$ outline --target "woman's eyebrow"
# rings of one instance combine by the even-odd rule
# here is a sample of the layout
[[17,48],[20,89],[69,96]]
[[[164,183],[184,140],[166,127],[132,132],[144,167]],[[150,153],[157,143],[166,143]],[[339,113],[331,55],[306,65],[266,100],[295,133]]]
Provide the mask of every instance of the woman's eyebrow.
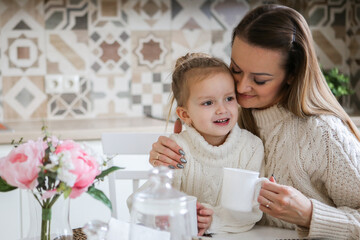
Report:
[[[268,73],[256,72],[251,72],[250,74],[258,76],[261,75],[272,76],[273,78],[273,75]],[[231,61],[237,68],[241,69],[235,62],[231,57]]]

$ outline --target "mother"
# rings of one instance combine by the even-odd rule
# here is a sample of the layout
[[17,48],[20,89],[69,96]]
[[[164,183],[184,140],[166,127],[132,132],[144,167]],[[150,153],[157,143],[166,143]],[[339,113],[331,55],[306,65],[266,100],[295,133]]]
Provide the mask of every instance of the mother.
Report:
[[[287,228],[296,228],[300,237],[338,239],[360,239],[360,135],[359,131],[331,93],[321,72],[312,41],[311,33],[305,19],[296,11],[288,7],[275,5],[263,5],[249,12],[234,30],[232,41],[231,69],[237,85],[238,101],[242,108],[238,124],[262,138],[265,148],[265,176],[276,175],[277,182],[264,183],[258,198],[260,208],[265,214],[262,222],[269,225]],[[181,163],[180,147],[168,137],[160,137],[154,145],[150,155],[150,163],[154,165],[176,166]]]

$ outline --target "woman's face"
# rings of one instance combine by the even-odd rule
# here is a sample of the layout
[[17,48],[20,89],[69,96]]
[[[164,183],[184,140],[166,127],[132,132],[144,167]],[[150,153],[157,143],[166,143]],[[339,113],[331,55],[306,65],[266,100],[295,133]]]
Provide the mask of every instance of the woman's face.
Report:
[[266,49],[251,45],[236,36],[232,48],[231,62],[230,67],[236,83],[237,93],[237,100],[240,105],[245,108],[252,108],[263,109],[271,106],[279,102],[281,97],[281,90],[285,81],[285,71],[282,67],[283,56],[280,51]]

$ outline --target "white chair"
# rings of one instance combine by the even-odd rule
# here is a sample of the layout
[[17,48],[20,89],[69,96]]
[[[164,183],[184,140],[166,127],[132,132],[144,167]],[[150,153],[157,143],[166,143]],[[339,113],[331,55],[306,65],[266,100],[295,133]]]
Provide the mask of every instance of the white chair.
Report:
[[[103,133],[101,138],[102,142],[103,152],[106,155],[148,155],[152,147],[152,144],[157,141],[158,137],[166,134],[160,133],[122,133]],[[109,175],[109,190],[110,200],[112,203],[112,217],[118,218],[117,214],[117,210],[116,189],[115,181],[119,179],[123,179],[132,180],[132,187],[134,192],[138,189],[140,180],[148,178],[148,171],[143,170],[139,171],[135,170],[135,171],[123,169],[124,170],[119,170]],[[110,165],[113,165],[112,160]]]

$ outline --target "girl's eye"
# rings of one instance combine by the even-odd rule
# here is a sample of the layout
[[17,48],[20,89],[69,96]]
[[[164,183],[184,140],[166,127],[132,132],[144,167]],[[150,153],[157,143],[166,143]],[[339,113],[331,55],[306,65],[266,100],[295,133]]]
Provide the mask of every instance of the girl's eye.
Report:
[[231,72],[235,74],[239,74],[243,71],[239,70],[235,70],[232,66],[231,68]]
[[203,103],[202,104],[202,105],[207,106],[212,105],[212,101],[207,101]]
[[231,97],[227,97],[226,100],[227,101],[229,102],[234,100],[235,99],[232,95]]

